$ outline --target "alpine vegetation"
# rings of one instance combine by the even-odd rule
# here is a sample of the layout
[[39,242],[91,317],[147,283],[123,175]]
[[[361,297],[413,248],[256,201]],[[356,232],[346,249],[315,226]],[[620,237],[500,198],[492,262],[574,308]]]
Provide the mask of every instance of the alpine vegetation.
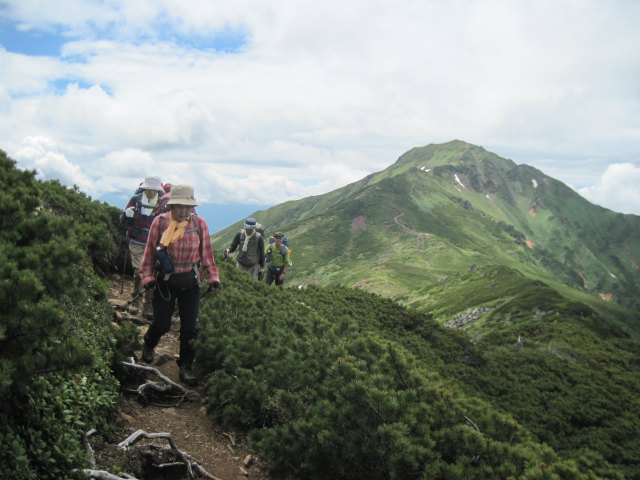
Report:
[[[280,231],[291,241],[286,283],[280,288],[269,287],[222,254],[245,224],[246,218],[211,237],[222,288],[202,298],[193,370],[209,416],[220,426],[245,436],[273,479],[640,479],[640,323],[638,298],[640,253],[640,219],[593,206],[556,180],[461,141],[412,149],[387,169],[328,194],[282,204],[251,215],[264,226],[265,239]],[[118,225],[118,210],[54,182],[40,182],[1,154],[0,268],[0,422],[0,477],[9,479],[72,478],[91,461],[82,441],[90,429],[108,433],[117,409],[119,383],[114,369],[122,355],[134,355],[136,334],[122,325],[115,325],[106,297],[107,279],[125,259],[124,236]]]
[[76,189],[69,189],[56,182],[39,182],[34,179],[34,172],[21,171],[0,150],[0,182],[3,186],[0,198],[0,248],[2,255],[0,266],[0,376],[0,477],[4,479],[68,479],[72,469],[88,464],[83,435],[92,428],[106,432],[115,412],[118,388],[111,366],[120,337],[111,324],[112,312],[106,301],[106,283],[97,274],[107,270],[117,257],[120,231],[114,225],[119,210],[89,199]]

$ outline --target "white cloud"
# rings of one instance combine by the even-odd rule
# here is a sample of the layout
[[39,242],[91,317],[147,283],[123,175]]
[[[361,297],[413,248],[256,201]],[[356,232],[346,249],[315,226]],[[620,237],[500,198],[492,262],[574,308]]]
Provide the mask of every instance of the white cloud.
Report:
[[63,153],[59,151],[55,143],[52,139],[44,137],[27,137],[23,143],[23,147],[15,154],[19,167],[26,169],[32,169],[36,170],[38,178],[45,180],[58,179],[62,183],[69,186],[76,185],[84,192],[89,192],[94,190],[94,185],[92,179],[84,173],[82,168],[70,162]]
[[578,190],[583,196],[592,202],[600,205],[604,205],[611,209],[623,213],[629,213],[640,215],[640,177],[640,167],[630,163],[623,163],[609,165],[601,178],[599,183],[591,187],[586,187]]
[[[0,147],[22,162],[31,161],[23,141],[39,137],[55,140],[55,149],[39,145],[38,168],[49,178],[64,174],[93,196],[120,190],[129,194],[145,174],[154,173],[169,181],[194,184],[198,195],[211,201],[271,203],[329,191],[390,165],[403,152],[416,146],[462,138],[520,163],[529,163],[560,180],[596,191],[600,173],[610,164],[638,160],[640,140],[640,96],[637,89],[640,65],[639,3],[634,1],[566,0],[519,2],[504,0],[400,0],[392,3],[374,0],[307,2],[297,0],[197,1],[155,0],[94,2],[87,0],[11,0],[0,3],[0,14],[27,32],[31,27],[65,36],[59,57],[32,56],[0,51]],[[243,40],[231,53],[210,47],[225,34]],[[640,208],[638,197],[630,196],[626,208]],[[611,202],[614,196],[601,194],[596,202]],[[193,47],[203,40],[207,48]]]

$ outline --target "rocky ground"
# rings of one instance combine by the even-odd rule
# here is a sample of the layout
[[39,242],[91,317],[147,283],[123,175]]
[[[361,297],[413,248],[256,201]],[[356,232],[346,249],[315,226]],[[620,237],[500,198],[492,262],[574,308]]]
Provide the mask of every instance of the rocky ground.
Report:
[[[183,402],[139,401],[134,394],[122,394],[115,436],[121,442],[138,430],[143,430],[148,433],[166,433],[170,434],[177,448],[194,459],[201,467],[213,477],[220,480],[266,479],[261,463],[249,448],[243,435],[226,430],[215,424],[207,416],[200,385],[189,389],[185,386],[189,393]],[[163,336],[157,348],[154,362],[151,366],[175,383],[179,383],[177,360],[179,349],[179,318],[168,333]],[[137,325],[140,331],[140,342],[147,328],[148,322],[140,315],[134,316],[119,310],[118,306],[123,304],[131,298],[131,281],[115,279],[110,292],[110,300],[115,309],[118,322],[132,322]],[[167,445],[167,440],[155,439],[139,442],[153,442],[163,446]],[[140,360],[141,352],[138,350],[135,362],[144,365]]]

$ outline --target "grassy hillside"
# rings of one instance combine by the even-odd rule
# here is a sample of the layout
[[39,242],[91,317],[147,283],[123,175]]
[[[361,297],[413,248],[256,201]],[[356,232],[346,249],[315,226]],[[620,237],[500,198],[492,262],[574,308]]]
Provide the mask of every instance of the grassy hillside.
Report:
[[[358,287],[412,304],[420,303],[419,290],[448,275],[464,272],[472,265],[496,264],[515,268],[532,279],[547,282],[588,303],[599,310],[620,312],[632,331],[637,332],[640,324],[633,312],[640,311],[640,217],[616,213],[591,204],[563,184],[526,165],[518,165],[476,146],[459,141],[412,149],[385,170],[325,195],[285,203],[254,214],[270,233],[282,229],[292,242],[294,267],[287,279],[290,284],[317,285],[339,284]],[[212,236],[213,246],[221,249],[228,245],[242,221]],[[612,304],[607,307],[600,299]]]

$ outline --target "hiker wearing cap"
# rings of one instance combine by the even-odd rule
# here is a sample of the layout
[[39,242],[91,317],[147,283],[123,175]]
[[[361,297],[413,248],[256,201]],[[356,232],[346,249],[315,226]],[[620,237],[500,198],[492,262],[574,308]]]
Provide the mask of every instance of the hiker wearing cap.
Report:
[[[161,211],[159,200],[159,195],[165,194],[159,176],[146,176],[143,182],[130,200],[120,216],[120,221],[127,230],[128,246],[134,271],[134,285],[131,300],[129,304],[129,312],[135,315],[139,310],[140,299],[142,290],[139,272],[150,227],[154,219]],[[143,314],[150,319],[152,310],[151,303],[151,293],[147,292],[144,297],[143,308]]]
[[291,262],[289,249],[283,244],[284,236],[283,232],[276,232],[274,235],[274,243],[268,245],[265,251],[266,262],[268,266],[266,271],[265,280],[266,284],[270,285],[275,281],[275,286],[282,286],[286,276],[287,270],[292,264]]
[[206,274],[210,289],[220,289],[219,272],[214,260],[208,227],[204,219],[193,213],[193,207],[199,205],[195,200],[193,188],[185,185],[174,185],[171,190],[171,197],[168,202],[170,211],[157,216],[151,226],[141,266],[141,277],[143,286],[148,289],[153,289],[153,320],[144,337],[142,359],[147,363],[153,363],[154,350],[160,339],[170,329],[172,316],[177,300],[180,317],[180,352],[178,361],[181,381],[188,385],[194,385],[197,381],[192,369],[195,353],[195,342],[199,328],[198,323],[200,304],[200,263]]
[[227,258],[229,254],[238,250],[236,267],[241,271],[247,271],[255,280],[261,280],[263,275],[265,262],[265,253],[264,238],[257,230],[258,225],[254,218],[246,218],[243,229],[236,233],[230,247],[223,251],[224,258]]

